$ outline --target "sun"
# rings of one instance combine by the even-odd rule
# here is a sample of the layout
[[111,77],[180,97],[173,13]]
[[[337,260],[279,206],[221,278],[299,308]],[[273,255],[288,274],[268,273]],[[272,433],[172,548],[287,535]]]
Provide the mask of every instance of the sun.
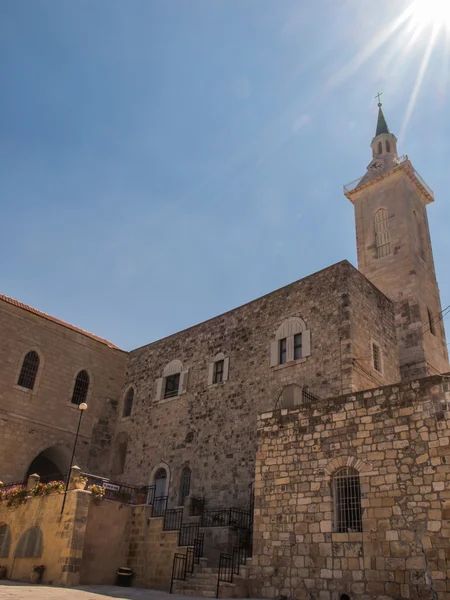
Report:
[[450,0],[413,0],[411,4],[406,11],[406,16],[409,17],[409,23],[414,30],[421,30],[428,26],[438,29],[445,26],[450,32]]

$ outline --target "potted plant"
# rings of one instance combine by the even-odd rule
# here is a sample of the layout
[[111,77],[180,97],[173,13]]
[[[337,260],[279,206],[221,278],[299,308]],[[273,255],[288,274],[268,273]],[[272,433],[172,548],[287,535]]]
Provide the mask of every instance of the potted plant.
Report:
[[45,569],[45,565],[34,565],[31,572],[30,579],[31,583],[41,583],[42,581],[43,574]]
[[0,579],[5,579],[7,575],[7,566],[1,565],[0,566]]
[[104,498],[105,494],[105,489],[101,486],[93,484],[94,485],[90,485],[87,489],[92,493],[93,501],[98,504]]
[[74,481],[75,489],[82,490],[84,490],[86,486],[88,480],[86,477],[82,476],[77,476],[79,477],[75,477],[73,481]]
[[146,504],[147,502],[147,492],[145,487],[143,487],[138,490],[136,494],[136,503],[139,504]]

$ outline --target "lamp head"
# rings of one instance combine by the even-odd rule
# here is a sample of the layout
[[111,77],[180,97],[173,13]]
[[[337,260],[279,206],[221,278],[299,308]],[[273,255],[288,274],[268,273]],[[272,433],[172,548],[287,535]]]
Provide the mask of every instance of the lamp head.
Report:
[[78,406],[79,410],[83,412],[84,411],[87,409],[87,404],[83,402],[84,403],[82,403]]

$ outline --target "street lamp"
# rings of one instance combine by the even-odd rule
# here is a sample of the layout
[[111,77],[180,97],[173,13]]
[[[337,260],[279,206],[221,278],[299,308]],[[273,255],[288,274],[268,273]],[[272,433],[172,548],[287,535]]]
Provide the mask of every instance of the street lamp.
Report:
[[78,408],[79,410],[79,418],[78,425],[74,442],[73,450],[68,471],[66,478],[66,481],[63,501],[61,511],[61,516],[65,507],[66,497],[67,493],[70,479],[71,471],[75,454],[81,422],[82,417],[84,412],[87,408],[87,404],[84,402],[79,404]]

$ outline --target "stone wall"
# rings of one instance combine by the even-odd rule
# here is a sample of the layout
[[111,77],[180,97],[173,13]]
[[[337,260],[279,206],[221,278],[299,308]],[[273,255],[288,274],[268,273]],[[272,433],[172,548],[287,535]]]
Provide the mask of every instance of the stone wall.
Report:
[[126,566],[128,554],[133,507],[125,504],[104,499],[99,503],[91,502],[89,508],[87,519],[82,558],[80,580],[80,584],[94,584],[111,585],[115,584],[118,567]]
[[[252,596],[318,598],[322,600],[338,600],[345,592],[352,599],[400,598],[448,600],[450,589],[450,378],[435,376],[396,386],[389,386],[327,400],[309,408],[271,411],[260,415],[258,422],[258,448],[256,468],[254,551],[252,574]],[[336,533],[333,474],[345,465],[358,471],[361,488],[362,531]]]
[[[78,409],[71,401],[76,374],[81,370],[87,370],[91,380],[87,399],[88,409],[83,417],[76,459],[77,463],[84,469],[89,467],[98,472],[102,470],[106,474],[109,467],[109,455],[111,440],[111,433],[105,421],[105,414],[109,421],[113,421],[123,382],[127,354],[79,332],[4,301],[0,299],[0,330],[2,334],[2,343],[0,347],[0,438],[3,455],[9,458],[0,462],[0,480],[7,482],[22,480],[26,475],[29,465],[38,454],[51,448],[51,456],[61,471],[67,469],[78,421]],[[29,350],[35,350],[40,355],[40,365],[35,385],[32,391],[17,385],[19,375],[24,356]]]
[[[284,386],[294,383],[307,388],[321,399],[343,393],[398,381],[399,373],[394,334],[395,328],[392,304],[348,263],[344,261],[225,314],[130,353],[124,390],[134,386],[135,394],[132,416],[119,421],[116,440],[129,440],[123,480],[143,484],[153,483],[153,476],[159,465],[164,464],[169,474],[169,504],[177,505],[180,478],[183,467],[189,466],[192,472],[191,495],[206,496],[208,502],[217,506],[244,505],[248,503],[250,483],[253,479],[256,447],[256,417],[258,412],[273,408]],[[290,317],[301,317],[311,333],[311,356],[277,366],[270,366],[270,347],[281,324]],[[174,359],[180,360],[187,377],[186,391],[176,398],[160,401],[157,397],[157,382],[167,364]],[[208,385],[209,364],[220,351],[229,359],[229,379],[222,384]],[[372,336],[380,344],[384,358],[384,373],[375,373],[370,360]]]
[[[81,561],[85,528],[91,494],[79,491],[71,491],[67,495],[64,513],[62,517],[60,513],[63,499],[63,495],[58,493],[40,497],[28,498],[25,503],[14,507],[8,507],[4,501],[0,503],[0,525],[8,524],[11,535],[11,545],[7,556],[0,559],[1,564],[7,566],[8,572],[8,578],[20,581],[29,582],[33,565],[42,564],[46,567],[43,576],[44,583],[66,586],[73,586],[79,583]],[[29,528],[38,526],[43,535],[42,556],[31,558],[20,558],[14,556],[20,538]]]

